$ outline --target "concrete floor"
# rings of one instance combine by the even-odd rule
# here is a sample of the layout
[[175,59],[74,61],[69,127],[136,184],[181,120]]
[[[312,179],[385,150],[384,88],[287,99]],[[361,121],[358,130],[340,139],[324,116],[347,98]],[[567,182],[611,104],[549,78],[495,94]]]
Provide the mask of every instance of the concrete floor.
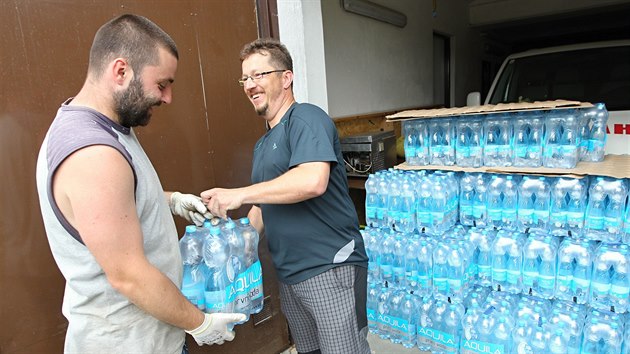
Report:
[[[391,341],[381,339],[376,335],[370,333],[368,336],[368,341],[373,354],[417,354],[426,353],[421,351],[417,348],[406,348],[401,345],[392,343]],[[297,351],[293,347],[279,354],[297,354]]]

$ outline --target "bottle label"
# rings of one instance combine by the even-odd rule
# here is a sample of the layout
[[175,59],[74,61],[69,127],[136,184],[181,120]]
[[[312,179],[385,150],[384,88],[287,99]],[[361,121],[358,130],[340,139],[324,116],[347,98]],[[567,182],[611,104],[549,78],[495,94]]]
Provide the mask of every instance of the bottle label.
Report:
[[418,342],[424,344],[433,346],[447,353],[456,353],[457,349],[457,343],[456,338],[452,335],[441,331],[435,330],[431,328],[418,326],[418,338]]
[[460,202],[460,215],[463,216],[473,216],[474,214],[474,210],[472,204],[464,204]]
[[226,297],[226,293],[222,289],[217,291],[205,291],[205,299],[206,309],[208,313],[212,313],[223,312],[226,307],[226,303],[225,301]]
[[477,219],[480,219],[484,217],[486,212],[486,208],[485,205],[474,205],[473,210],[473,217]]
[[505,273],[507,273],[507,282],[510,284],[514,285],[518,285],[519,284],[520,276],[520,271],[516,270],[509,270]]
[[590,285],[590,280],[581,278],[573,277],[572,282],[572,291],[575,292],[579,289],[588,289]]
[[538,279],[539,283],[539,286],[544,289],[553,289],[554,287],[554,282],[555,278],[554,276],[544,275],[539,275]]
[[624,299],[626,303],[630,294],[630,287],[625,285],[620,285],[612,284],[610,288],[610,295],[616,297],[620,299]]
[[463,354],[473,354],[482,353],[487,354],[485,353],[494,354],[504,354],[505,350],[504,345],[500,344],[495,344],[481,341],[473,340],[465,340],[462,345],[461,352]]
[[373,322],[373,323],[377,322],[377,318],[375,309],[367,308],[367,318],[369,322]]
[[525,272],[524,270],[523,275],[523,285],[532,287],[535,280],[537,277],[537,272]]
[[603,217],[595,216],[588,216],[586,220],[586,224],[587,228],[595,230],[603,230],[604,226],[604,219]]
[[505,269],[493,269],[492,272],[492,277],[493,281],[498,282],[505,282],[507,278],[507,273]]
[[516,157],[521,158],[525,158],[527,157],[528,149],[527,145],[517,145],[519,146],[515,147],[515,153]]
[[366,216],[367,219],[372,219],[370,220],[376,219],[377,215],[377,212],[376,207],[370,207],[366,206],[365,208]]

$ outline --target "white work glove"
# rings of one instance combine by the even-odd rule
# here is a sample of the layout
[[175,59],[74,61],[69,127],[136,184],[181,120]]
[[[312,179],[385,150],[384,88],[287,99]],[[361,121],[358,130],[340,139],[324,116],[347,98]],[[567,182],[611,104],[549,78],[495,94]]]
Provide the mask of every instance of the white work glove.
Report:
[[190,194],[182,194],[179,192],[173,192],[170,198],[169,205],[172,213],[181,217],[198,226],[202,226],[205,220],[213,217],[201,200],[200,197]]
[[185,332],[192,335],[199,346],[206,344],[210,345],[215,344],[222,344],[226,341],[232,341],[236,335],[231,329],[235,323],[246,321],[246,315],[237,313],[216,313],[206,314],[203,323],[198,328]]

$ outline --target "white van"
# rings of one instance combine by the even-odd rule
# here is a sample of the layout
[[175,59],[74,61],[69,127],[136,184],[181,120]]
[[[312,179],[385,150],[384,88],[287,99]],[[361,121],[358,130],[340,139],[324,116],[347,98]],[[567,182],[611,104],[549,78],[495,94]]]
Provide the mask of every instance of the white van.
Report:
[[[609,112],[608,129],[607,154],[630,154],[630,40],[612,41],[571,45],[532,50],[508,56],[501,66],[485,100],[485,104],[492,104],[516,102],[527,102],[563,99],[595,103],[604,102]],[[475,96],[474,92],[469,98]]]

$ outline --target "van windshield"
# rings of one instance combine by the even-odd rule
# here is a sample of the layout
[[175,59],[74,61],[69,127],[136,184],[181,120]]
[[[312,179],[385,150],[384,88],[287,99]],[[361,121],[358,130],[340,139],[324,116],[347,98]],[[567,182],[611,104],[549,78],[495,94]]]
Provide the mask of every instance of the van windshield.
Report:
[[608,110],[630,110],[630,46],[585,49],[545,54],[512,59],[507,64],[498,81],[489,103],[493,104],[515,102],[527,102],[563,99],[595,103],[601,102],[605,103]]

